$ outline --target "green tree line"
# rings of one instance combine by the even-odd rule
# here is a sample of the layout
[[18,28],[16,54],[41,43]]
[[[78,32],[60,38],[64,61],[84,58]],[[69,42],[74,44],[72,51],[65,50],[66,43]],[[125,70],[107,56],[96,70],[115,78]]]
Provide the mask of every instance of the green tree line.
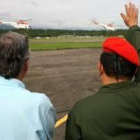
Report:
[[[45,29],[47,30],[41,29],[28,29],[30,30],[24,29],[14,29],[16,30],[11,30],[12,31],[14,31],[20,33],[24,35],[26,35],[31,38],[38,37],[55,37],[68,35],[77,36],[121,36],[119,35],[125,36],[127,30],[121,29],[114,31],[98,30],[100,31],[96,30],[67,30],[51,29]],[[10,30],[6,30],[5,28],[5,30],[1,29],[0,32],[0,34],[6,32],[10,31]]]

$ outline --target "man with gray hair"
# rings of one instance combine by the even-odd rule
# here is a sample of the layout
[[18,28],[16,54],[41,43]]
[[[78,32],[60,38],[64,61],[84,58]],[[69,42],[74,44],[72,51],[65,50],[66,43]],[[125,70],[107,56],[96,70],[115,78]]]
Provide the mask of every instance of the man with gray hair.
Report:
[[55,109],[54,109],[52,104],[49,99],[45,94],[33,93],[26,89],[24,84],[22,81],[26,74],[28,70],[30,53],[28,43],[28,39],[24,36],[20,34],[13,32],[9,32],[0,35],[0,140],[51,140],[53,136],[56,119]]

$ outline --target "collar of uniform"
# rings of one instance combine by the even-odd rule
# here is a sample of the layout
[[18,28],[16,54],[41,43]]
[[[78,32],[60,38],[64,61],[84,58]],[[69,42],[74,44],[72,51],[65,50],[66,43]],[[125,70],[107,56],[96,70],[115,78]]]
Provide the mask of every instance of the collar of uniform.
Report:
[[9,79],[5,79],[4,77],[0,76],[0,85],[10,86],[14,86],[18,87],[25,88],[25,86],[23,82],[17,79],[13,78]]
[[132,86],[133,86],[137,83],[130,81],[132,80],[127,80],[127,81],[115,83],[102,86],[99,91],[99,93],[112,93],[112,91],[117,92],[130,88],[132,88]]

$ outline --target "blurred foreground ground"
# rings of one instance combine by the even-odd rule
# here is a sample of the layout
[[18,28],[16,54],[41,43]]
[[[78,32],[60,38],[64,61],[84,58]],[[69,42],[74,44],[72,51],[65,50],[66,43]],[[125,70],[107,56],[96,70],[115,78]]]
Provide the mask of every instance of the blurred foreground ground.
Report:
[[[69,112],[69,111],[75,103],[77,101],[87,96],[95,93],[99,88],[101,84],[100,85],[100,80],[97,68],[97,64],[101,50],[102,49],[73,49],[71,50],[66,50],[48,51],[32,52],[31,55],[30,63],[31,63],[30,69],[24,81],[28,89],[32,91],[38,92],[42,92],[49,96],[57,112],[57,118],[59,119]],[[54,140],[64,140],[65,124],[63,124],[56,129]]]

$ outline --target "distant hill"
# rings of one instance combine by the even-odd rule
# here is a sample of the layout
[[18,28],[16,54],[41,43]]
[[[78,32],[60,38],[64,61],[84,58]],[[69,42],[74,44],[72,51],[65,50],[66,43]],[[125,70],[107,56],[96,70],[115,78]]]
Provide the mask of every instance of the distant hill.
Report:
[[0,29],[8,30],[6,29],[10,30],[8,29],[13,30],[16,29],[12,26],[8,25],[0,24]]

